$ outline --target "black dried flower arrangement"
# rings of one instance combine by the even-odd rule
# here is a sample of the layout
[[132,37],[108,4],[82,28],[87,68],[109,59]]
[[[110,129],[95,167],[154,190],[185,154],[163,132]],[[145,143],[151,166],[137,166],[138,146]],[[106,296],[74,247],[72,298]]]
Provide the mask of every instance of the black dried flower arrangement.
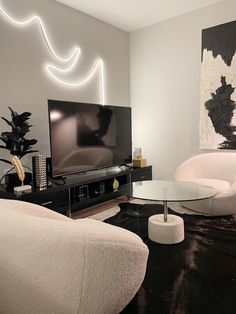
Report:
[[[11,113],[11,121],[3,117],[1,117],[11,128],[11,132],[2,132],[0,135],[0,140],[5,144],[0,146],[0,147],[9,151],[11,155],[17,156],[20,159],[27,154],[31,153],[38,152],[38,150],[32,150],[32,146],[38,143],[36,139],[25,139],[26,134],[30,131],[30,127],[33,127],[28,122],[28,121],[32,113],[26,112],[21,113],[23,114],[19,114],[10,107],[8,107]],[[10,164],[13,163],[5,159],[0,159],[0,161]]]

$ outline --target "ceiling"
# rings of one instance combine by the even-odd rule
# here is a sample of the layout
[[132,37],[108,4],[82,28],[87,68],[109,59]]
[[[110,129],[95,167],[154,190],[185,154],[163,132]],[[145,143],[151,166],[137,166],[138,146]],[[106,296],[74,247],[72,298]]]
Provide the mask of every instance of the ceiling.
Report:
[[126,31],[130,32],[159,22],[207,6],[224,0],[54,0],[61,3],[62,3],[114,26]]

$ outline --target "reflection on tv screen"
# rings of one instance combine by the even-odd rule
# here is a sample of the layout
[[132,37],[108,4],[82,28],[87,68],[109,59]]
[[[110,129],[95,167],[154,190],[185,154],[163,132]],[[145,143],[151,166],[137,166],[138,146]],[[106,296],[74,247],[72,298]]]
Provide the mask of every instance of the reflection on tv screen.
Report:
[[104,106],[93,104],[70,102],[54,100],[48,100],[49,112],[51,153],[53,176],[56,176],[85,171],[129,163],[132,161],[131,128],[131,108],[127,107],[111,106]]
[[[116,134],[112,133],[115,131],[116,133],[115,116],[113,120],[112,117],[114,113],[110,108],[102,106],[98,106],[98,111],[96,115],[83,112],[78,113],[77,118],[78,123],[77,130],[77,140],[79,146],[91,146],[104,145],[111,146],[111,145],[115,146],[116,142]],[[106,141],[106,137],[109,138],[110,136],[110,142]]]

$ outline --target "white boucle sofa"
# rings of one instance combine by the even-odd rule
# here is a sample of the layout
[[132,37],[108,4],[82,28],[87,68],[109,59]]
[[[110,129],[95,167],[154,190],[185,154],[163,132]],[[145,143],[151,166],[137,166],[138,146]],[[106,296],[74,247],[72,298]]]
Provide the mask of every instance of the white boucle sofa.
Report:
[[18,201],[0,199],[0,313],[17,314],[79,314],[101,314],[118,313],[128,304],[139,288],[144,278],[148,254],[148,250],[146,246],[138,236],[124,229],[90,219],[73,220],[43,207],[34,204]]
[[230,152],[217,152],[215,153],[209,153],[197,155],[187,160],[181,165],[180,165],[175,174],[175,179],[178,180],[192,182],[213,187],[217,193],[213,198],[198,201],[186,202],[181,203],[182,207],[201,213],[209,215],[223,215],[236,214],[236,153]]

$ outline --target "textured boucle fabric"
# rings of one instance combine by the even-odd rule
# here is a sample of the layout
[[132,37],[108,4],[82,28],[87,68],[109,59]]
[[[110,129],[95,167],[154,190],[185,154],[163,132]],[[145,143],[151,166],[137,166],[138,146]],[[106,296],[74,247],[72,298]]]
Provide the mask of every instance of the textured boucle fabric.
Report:
[[115,227],[102,222],[89,219],[81,219],[76,221],[37,205],[20,201],[0,199],[0,313],[24,314],[28,313],[41,314],[66,314],[74,313],[89,314],[95,313],[100,314],[119,313],[129,302],[135,294],[142,283],[145,273],[148,254],[148,249],[139,237],[133,233],[122,228]]
[[179,166],[175,174],[175,180],[187,181],[213,187],[216,191],[216,195],[212,198],[208,199],[181,203],[182,207],[204,214],[215,216],[236,214],[236,153],[228,152],[219,152],[215,153],[209,153],[197,155],[188,159]]

